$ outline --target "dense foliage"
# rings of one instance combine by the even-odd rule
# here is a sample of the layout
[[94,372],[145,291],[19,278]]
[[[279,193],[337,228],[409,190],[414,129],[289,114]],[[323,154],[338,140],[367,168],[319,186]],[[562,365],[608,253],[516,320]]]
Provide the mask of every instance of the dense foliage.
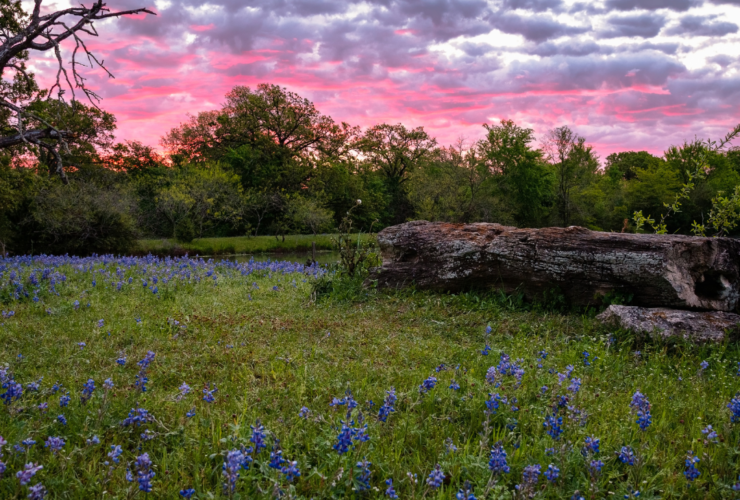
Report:
[[[580,225],[606,231],[649,230],[649,221],[665,221],[665,231],[689,234],[695,221],[708,234],[732,234],[740,211],[740,150],[697,140],[669,148],[662,157],[630,151],[609,155],[602,163],[586,140],[565,126],[552,130],[540,139],[538,149],[533,131],[506,119],[498,124],[484,124],[486,136],[475,143],[441,146],[421,128],[409,129],[401,125],[380,124],[364,131],[321,114],[310,101],[275,85],[260,84],[257,88],[236,87],[227,95],[223,108],[191,116],[162,139],[165,155],[137,142],[114,143],[115,116],[80,105],[67,122],[72,129],[69,153],[61,152],[68,171],[69,187],[53,176],[57,164],[42,148],[21,154],[11,149],[0,152],[0,245],[4,251],[84,254],[128,250],[136,238],[172,238],[185,242],[204,237],[325,233],[338,227],[348,210],[353,209],[354,230],[366,231],[413,219],[464,222],[486,221],[527,227]],[[637,211],[645,218],[632,220]],[[37,106],[54,106],[46,101]]]
[[303,498],[423,498],[449,499],[578,498],[738,498],[740,404],[737,344],[729,343],[700,346],[637,339],[601,327],[590,313],[562,314],[537,304],[522,304],[516,296],[493,295],[383,294],[364,289],[371,299],[358,303],[339,301],[331,294],[312,302],[310,292],[322,269],[284,262],[217,262],[193,259],[39,257],[0,258],[0,498]]

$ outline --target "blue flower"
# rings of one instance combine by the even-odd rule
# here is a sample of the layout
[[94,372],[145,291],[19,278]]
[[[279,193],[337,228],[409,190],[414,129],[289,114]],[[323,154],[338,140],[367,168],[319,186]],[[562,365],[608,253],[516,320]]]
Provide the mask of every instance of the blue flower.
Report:
[[270,456],[269,467],[276,469],[282,469],[282,464],[287,461],[282,457],[282,450],[277,449],[278,443],[276,439],[276,443],[273,449],[274,450],[270,452]]
[[386,391],[386,396],[384,400],[384,404],[380,407],[378,415],[378,419],[383,422],[386,422],[387,418],[391,413],[395,411],[395,407],[394,406],[397,400],[395,390],[392,386],[389,391]]
[[486,382],[492,385],[495,384],[496,380],[497,372],[497,368],[494,366],[490,366],[487,371],[485,378],[486,378]]
[[28,487],[29,495],[26,497],[31,500],[43,500],[47,492],[44,486],[40,483]]
[[186,413],[186,417],[189,418],[195,416],[196,412],[194,406],[191,410]]
[[727,406],[732,412],[731,420],[733,423],[740,421],[740,393],[737,393]]
[[126,360],[127,360],[126,356],[122,355],[116,361],[116,363],[122,366],[123,366],[126,364]]
[[285,477],[288,482],[292,482],[296,478],[301,476],[297,461],[288,461],[287,463],[288,465],[282,467],[281,472]]
[[179,492],[180,496],[181,496],[187,499],[189,499],[197,492],[193,489],[191,488],[189,489],[184,489]]
[[633,450],[629,447],[623,446],[620,451],[618,457],[621,462],[625,464],[630,466],[634,465],[635,461],[635,456]]
[[489,393],[489,399],[485,401],[486,409],[486,413],[491,414],[496,414],[499,408],[501,403],[506,404],[506,400],[501,398],[501,397],[498,393],[494,394]]
[[693,451],[689,451],[686,458],[685,462],[686,470],[683,472],[688,481],[692,482],[700,476],[701,472],[695,466],[700,460],[693,455]]
[[717,432],[713,430],[712,425],[707,425],[706,428],[701,431],[702,433],[706,435],[707,439],[712,440],[716,443],[716,438],[718,437]]
[[120,456],[122,453],[122,449],[120,445],[111,445],[111,451],[106,455],[115,463],[119,463],[120,461]]
[[258,419],[255,424],[255,426],[250,426],[252,430],[252,435],[249,440],[254,444],[254,451],[258,454],[260,450],[266,448],[267,446],[265,442],[265,430]]
[[212,404],[215,400],[215,399],[213,395],[217,390],[217,388],[215,384],[213,385],[213,389],[210,389],[211,386],[210,383],[202,390],[204,395],[202,399],[207,402]]
[[601,460],[592,460],[589,465],[591,476],[595,476],[600,473],[602,469],[604,464]]
[[93,392],[95,389],[95,383],[93,379],[88,379],[88,381],[84,384],[81,396],[81,401],[84,405],[92,396]]
[[67,420],[64,415],[58,415],[57,420],[57,421],[63,425],[67,425]]
[[299,417],[306,419],[307,419],[311,411],[307,407],[303,406],[300,410],[299,413]]
[[541,466],[538,464],[534,464],[525,467],[523,471],[523,476],[521,484],[515,486],[516,489],[520,491],[520,493],[526,497],[526,492],[533,491],[537,484],[539,477],[541,473]]
[[385,482],[388,487],[385,491],[385,495],[394,500],[399,498],[394,488],[393,487],[393,482],[392,478],[388,478]]
[[545,419],[543,426],[548,429],[547,434],[551,436],[553,439],[558,440],[562,432],[562,417],[557,417],[554,415],[548,415]]
[[27,485],[33,477],[39,470],[43,469],[43,466],[32,463],[26,463],[24,469],[16,473],[16,477],[19,479],[21,486]]
[[482,355],[487,356],[488,356],[491,350],[490,346],[487,343],[482,351],[480,351]]
[[507,454],[501,442],[498,442],[492,447],[489,462],[489,469],[495,474],[506,473],[510,473],[510,468],[507,463]]
[[419,387],[419,393],[421,394],[425,394],[430,390],[434,388],[437,382],[437,380],[434,376],[430,376],[425,380],[423,382]]
[[239,471],[245,463],[245,455],[239,450],[235,449],[228,452],[225,460],[223,464],[223,470],[222,474],[225,478],[225,482],[223,486],[224,490],[228,493],[234,493],[236,486],[236,482],[240,475]]
[[97,326],[98,328],[102,328],[104,325],[104,319],[100,319],[99,321],[98,319]]
[[106,390],[111,390],[114,386],[114,384],[111,378],[109,378],[105,380],[103,386]]
[[356,467],[359,469],[358,474],[356,480],[356,484],[358,491],[365,491],[370,490],[370,485],[369,483],[371,474],[370,467],[371,463],[364,458],[362,462],[356,463]]
[[449,387],[449,388],[456,391],[460,389],[460,387],[458,383],[457,384],[453,378]]
[[455,496],[456,500],[477,500],[475,496],[473,495],[472,490],[472,486],[469,481],[466,480],[463,486],[463,488],[458,491]]
[[585,437],[585,449],[586,453],[595,454],[599,453],[600,439],[595,437]]
[[59,452],[65,444],[65,440],[60,437],[48,437],[45,443],[45,447],[47,447],[54,453]]
[[651,405],[648,399],[638,390],[633,396],[630,406],[633,412],[637,414],[638,418],[636,421],[643,431],[652,424],[650,409],[651,411]]
[[579,378],[574,378],[571,380],[571,384],[568,388],[569,391],[575,394],[580,390],[581,383],[581,379]]
[[444,481],[445,475],[441,468],[441,467],[438,463],[435,468],[431,471],[427,479],[427,483],[431,488],[436,489],[440,487]]
[[332,447],[341,455],[347,452],[353,445],[352,440],[356,432],[355,429],[349,426],[342,422],[342,427],[340,433],[337,438],[337,443]]
[[705,360],[700,363],[700,371],[702,372],[708,368],[709,366],[709,365],[708,361]]
[[554,465],[550,463],[547,469],[544,474],[548,481],[553,482],[559,477],[560,473],[560,469]]

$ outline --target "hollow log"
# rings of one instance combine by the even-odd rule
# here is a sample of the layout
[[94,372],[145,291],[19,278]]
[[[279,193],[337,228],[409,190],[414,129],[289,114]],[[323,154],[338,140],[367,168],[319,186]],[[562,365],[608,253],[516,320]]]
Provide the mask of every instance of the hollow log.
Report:
[[599,305],[605,297],[623,297],[635,306],[728,311],[737,310],[740,294],[738,288],[740,241],[728,238],[707,238],[676,235],[657,235],[596,232],[580,227],[529,229],[521,229],[488,223],[456,224],[415,221],[383,229],[377,236],[384,263],[369,276],[382,288],[395,288],[413,285],[420,289],[457,292],[473,289],[499,289],[509,293],[520,292],[532,300],[557,290],[573,305]]

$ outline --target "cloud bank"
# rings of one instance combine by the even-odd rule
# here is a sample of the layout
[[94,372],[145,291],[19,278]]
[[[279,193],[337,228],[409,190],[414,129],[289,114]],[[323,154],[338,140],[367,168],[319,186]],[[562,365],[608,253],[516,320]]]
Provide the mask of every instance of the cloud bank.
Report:
[[[218,108],[226,92],[235,85],[255,85],[262,82],[277,83],[313,100],[321,111],[343,121],[363,126],[387,122],[424,127],[445,145],[463,135],[473,141],[482,135],[481,124],[508,118],[534,129],[538,137],[554,126],[569,125],[591,142],[602,155],[625,149],[645,149],[657,153],[686,139],[722,135],[740,120],[740,37],[736,20],[740,20],[740,0],[609,0],[588,2],[561,0],[155,0],[159,16],[106,22],[98,27],[102,36],[90,44],[117,78],[109,79],[99,72],[90,73],[89,83],[104,97],[103,108],[115,113],[119,121],[118,139],[135,139],[155,146],[162,135],[185,119],[185,114]],[[142,7],[152,0],[119,0],[108,3],[113,8]],[[41,61],[35,67],[44,76],[51,62]]]

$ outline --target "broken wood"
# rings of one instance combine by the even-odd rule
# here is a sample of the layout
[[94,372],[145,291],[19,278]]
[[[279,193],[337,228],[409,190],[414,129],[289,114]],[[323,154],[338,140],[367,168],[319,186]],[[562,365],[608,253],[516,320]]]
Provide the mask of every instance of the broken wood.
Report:
[[740,241],[728,238],[705,238],[675,235],[657,235],[596,232],[581,227],[530,229],[521,229],[488,223],[456,224],[415,221],[383,229],[377,236],[383,259],[382,267],[375,269],[369,279],[376,280],[379,287],[401,287],[413,285],[420,289],[458,292],[471,289],[499,289],[509,293],[522,292],[527,298],[536,299],[555,288],[573,305],[600,305],[603,296],[621,296],[638,306],[733,311],[739,304]]
[[716,311],[706,312],[689,311],[664,308],[645,308],[630,306],[612,305],[596,318],[606,325],[620,328],[638,333],[655,334],[665,337],[679,336],[695,342],[716,341],[723,341],[727,332],[737,334],[738,325],[740,325],[740,315],[727,312],[720,312]]

